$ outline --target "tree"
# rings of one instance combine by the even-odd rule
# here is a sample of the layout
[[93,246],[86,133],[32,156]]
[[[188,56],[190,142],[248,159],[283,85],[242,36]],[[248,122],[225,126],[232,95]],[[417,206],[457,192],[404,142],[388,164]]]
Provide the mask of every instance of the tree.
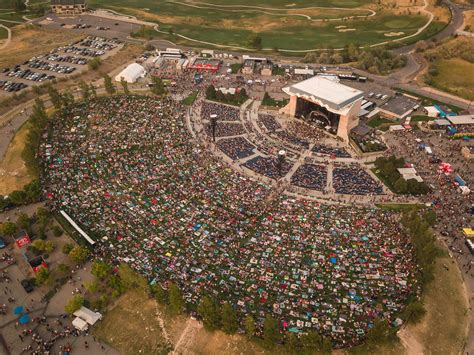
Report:
[[413,302],[409,304],[408,304],[405,309],[403,313],[404,313],[405,319],[408,322],[415,324],[420,322],[425,314],[426,314],[426,310],[421,302]]
[[101,59],[100,57],[96,57],[88,61],[88,65],[89,69],[93,70],[97,70],[101,64]]
[[166,94],[166,90],[162,80],[161,78],[154,76],[152,76],[152,83],[153,85],[151,89],[152,93],[159,96]]
[[20,230],[21,229],[29,230],[31,226],[31,220],[27,214],[22,212],[18,215],[18,217],[16,223]]
[[172,314],[174,315],[178,315],[182,313],[185,306],[185,305],[181,292],[176,284],[172,283],[169,287],[168,296],[169,294],[169,306]]
[[92,83],[89,85],[89,89],[90,95],[94,98],[96,98],[97,97],[97,93],[95,88],[93,84]]
[[367,341],[370,346],[371,346],[382,343],[387,340],[390,333],[390,328],[386,320],[376,320],[373,327],[367,332]]
[[256,49],[260,50],[262,47],[262,39],[258,34],[254,33],[249,36],[248,41],[249,46],[255,49]]
[[197,313],[202,317],[203,321],[204,327],[210,330],[214,330],[219,328],[220,323],[220,319],[218,310],[216,305],[214,301],[209,298],[208,296],[204,296],[201,300],[197,308]]
[[35,276],[36,280],[36,284],[41,285],[47,282],[50,278],[50,274],[49,269],[45,268],[46,267],[42,267],[36,272]]
[[70,314],[72,314],[78,310],[82,307],[84,303],[84,299],[82,295],[77,294],[73,296],[65,306],[65,311]]
[[226,302],[226,303],[223,304],[221,311],[221,317],[222,327],[224,331],[225,332],[229,334],[233,334],[237,331],[238,327],[238,321],[237,316],[235,311],[230,304]]
[[69,91],[66,91],[61,95],[62,105],[63,107],[67,107],[75,103],[74,95]]
[[48,94],[52,103],[53,103],[53,107],[57,110],[60,110],[62,107],[63,101],[61,95],[56,88],[54,88],[50,83],[48,86]]
[[103,78],[104,78],[104,84],[106,91],[109,95],[115,94],[116,90],[115,86],[113,85],[111,77],[109,75],[105,74]]
[[64,232],[63,232],[62,228],[56,225],[54,225],[52,229],[53,233],[53,234],[55,237],[59,237],[63,235]]
[[16,224],[12,222],[6,221],[8,222],[3,222],[1,226],[1,230],[2,234],[10,236],[14,236],[18,231],[19,230]]
[[433,210],[429,210],[423,215],[423,219],[431,226],[433,226],[436,222],[437,218],[436,214]]
[[84,247],[79,246],[75,246],[69,253],[68,255],[76,262],[79,263],[84,262],[88,257],[90,253],[88,249]]
[[90,94],[89,87],[82,79],[79,84],[79,86],[81,90],[83,100],[88,101],[90,97]]
[[168,295],[167,291],[162,288],[162,287],[158,285],[153,289],[154,291],[154,295],[157,302],[163,305],[169,304],[168,303]]
[[255,335],[256,327],[255,322],[253,318],[249,313],[245,318],[245,319],[244,323],[246,336],[250,339],[252,339]]
[[12,3],[12,8],[13,8],[15,12],[22,12],[26,10],[27,8],[23,0],[12,0],[11,5]]
[[267,314],[263,325],[263,330],[264,338],[263,343],[265,348],[270,349],[274,347],[277,342],[280,338],[280,334],[278,326],[278,322],[269,314]]
[[126,80],[122,77],[121,78],[120,84],[121,82],[121,84],[125,95],[129,95],[130,93],[128,86],[128,84]]
[[400,194],[402,194],[406,193],[407,189],[407,184],[404,178],[403,177],[399,177],[396,181],[394,185],[395,191]]
[[112,270],[111,266],[105,262],[103,261],[97,260],[93,262],[91,269],[91,273],[96,277],[102,280],[106,279],[110,274]]
[[214,100],[216,97],[216,91],[214,86],[213,85],[209,85],[206,89],[206,98],[212,100]]
[[67,255],[69,254],[74,247],[71,243],[68,243],[64,244],[62,248],[62,252]]

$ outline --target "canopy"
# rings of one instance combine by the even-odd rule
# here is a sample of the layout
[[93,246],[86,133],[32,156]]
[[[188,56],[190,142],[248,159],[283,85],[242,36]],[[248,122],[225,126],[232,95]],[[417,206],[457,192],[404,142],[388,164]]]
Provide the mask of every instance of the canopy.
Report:
[[116,81],[119,82],[123,79],[128,83],[133,83],[137,81],[139,77],[144,77],[146,72],[144,67],[137,63],[132,63],[119,73],[115,78]]
[[30,320],[30,319],[29,315],[26,314],[24,315],[19,319],[19,323],[22,325],[27,324]]
[[22,313],[23,313],[24,308],[22,307],[24,306],[19,306],[15,307],[14,311],[14,315],[18,315]]
[[88,323],[79,317],[76,317],[72,322],[73,325],[77,330],[84,331],[88,329]]
[[93,311],[83,306],[79,309],[79,310],[73,313],[74,316],[82,318],[82,319],[88,323],[88,324],[93,325],[99,320],[103,317],[102,316],[101,314],[97,312],[93,312]]

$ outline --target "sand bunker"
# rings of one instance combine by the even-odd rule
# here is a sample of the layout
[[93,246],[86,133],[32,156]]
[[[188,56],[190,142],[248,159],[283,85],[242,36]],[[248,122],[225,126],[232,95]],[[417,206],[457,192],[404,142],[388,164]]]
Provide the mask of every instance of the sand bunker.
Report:
[[400,36],[404,34],[404,32],[387,32],[389,33],[384,33],[384,36],[389,37],[395,37]]
[[294,3],[285,5],[287,7],[293,7],[297,5]]
[[343,28],[346,28],[348,26],[343,25],[340,25],[335,27],[337,29]]
[[338,32],[349,32],[356,31],[356,29],[354,28],[342,28],[344,29],[339,29]]

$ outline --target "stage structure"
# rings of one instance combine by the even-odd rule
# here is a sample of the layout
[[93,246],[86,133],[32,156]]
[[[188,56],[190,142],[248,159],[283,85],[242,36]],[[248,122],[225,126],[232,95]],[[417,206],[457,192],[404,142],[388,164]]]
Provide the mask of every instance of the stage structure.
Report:
[[329,78],[316,76],[311,78],[287,87],[283,88],[284,92],[290,95],[290,101],[281,111],[282,113],[305,120],[306,122],[320,126],[330,131],[343,139],[347,142],[349,139],[349,134],[352,129],[358,125],[359,121],[358,115],[364,94],[362,91],[347,86],[339,83],[335,77],[335,80]]

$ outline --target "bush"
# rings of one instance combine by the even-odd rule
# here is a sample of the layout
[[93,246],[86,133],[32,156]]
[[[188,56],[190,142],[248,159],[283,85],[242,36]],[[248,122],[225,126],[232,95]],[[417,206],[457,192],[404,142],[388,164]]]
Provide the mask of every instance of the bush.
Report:
[[62,252],[67,255],[71,252],[74,247],[75,246],[69,243],[65,244],[64,244],[62,248]]
[[70,314],[72,314],[81,308],[84,304],[84,300],[83,296],[79,295],[74,295],[65,306],[65,311]]

